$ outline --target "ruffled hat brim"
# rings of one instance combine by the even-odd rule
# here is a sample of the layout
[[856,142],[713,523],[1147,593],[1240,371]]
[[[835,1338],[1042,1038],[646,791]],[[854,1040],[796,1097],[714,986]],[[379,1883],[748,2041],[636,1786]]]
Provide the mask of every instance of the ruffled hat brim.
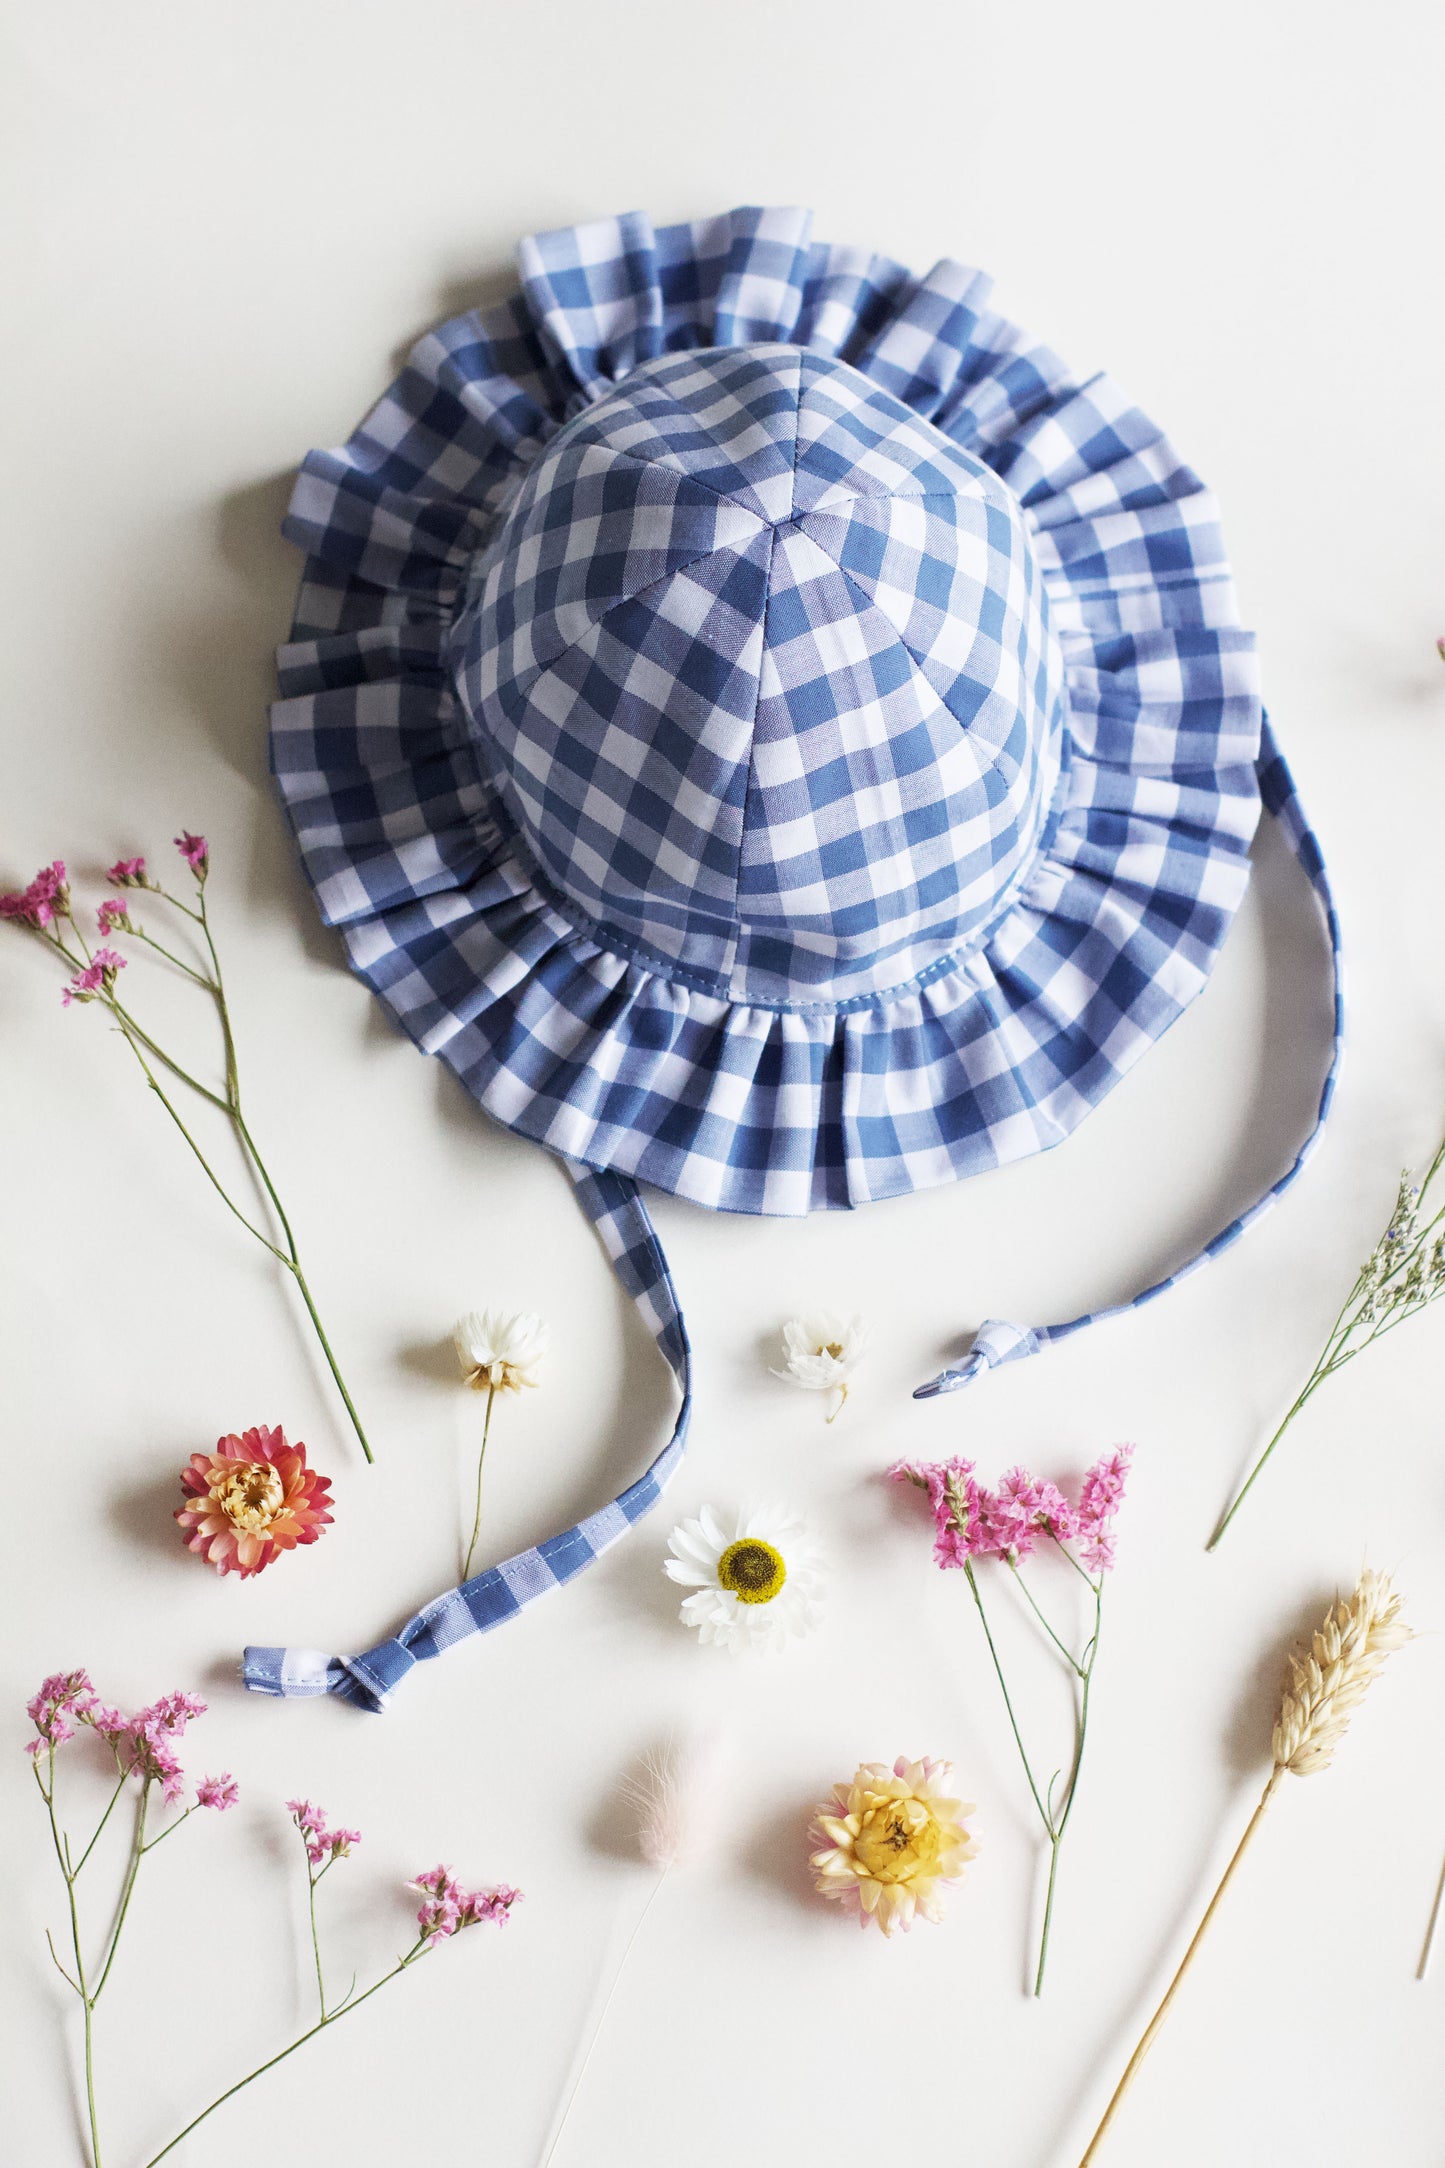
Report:
[[[325,919],[343,930],[354,966],[423,1048],[442,1055],[491,1115],[577,1163],[632,1175],[713,1208],[795,1215],[925,1188],[1050,1147],[1067,1135],[1201,991],[1242,898],[1259,807],[1260,706],[1252,637],[1240,628],[1213,500],[1159,431],[1103,377],[1075,385],[1057,358],[988,309],[988,280],[947,261],[919,280],[888,260],[813,242],[806,213],[742,210],[712,222],[658,229],[636,214],[524,242],[519,293],[435,330],[345,447],[306,460],[285,527],[309,558],[273,713],[272,764]],[[1067,760],[1048,827],[1024,878],[971,943],[887,995],[838,1004],[758,1005],[730,1001],[598,941],[545,886],[479,770],[443,655],[473,567],[540,450],[564,423],[642,362],[670,350],[782,340],[849,362],[1003,477],[1028,519],[1068,677]]]

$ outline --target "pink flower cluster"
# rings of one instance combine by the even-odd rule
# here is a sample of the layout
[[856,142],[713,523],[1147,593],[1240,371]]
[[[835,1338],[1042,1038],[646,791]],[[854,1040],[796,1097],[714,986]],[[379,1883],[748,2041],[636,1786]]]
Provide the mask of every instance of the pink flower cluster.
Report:
[[520,1891],[502,1884],[488,1891],[470,1891],[463,1888],[445,1865],[439,1865],[417,1876],[407,1887],[422,1895],[424,1900],[416,1915],[422,1939],[431,1946],[472,1925],[487,1923],[505,1924],[513,1905],[521,1899]]
[[352,1829],[328,1827],[324,1810],[305,1800],[297,1799],[286,1802],[287,1808],[302,1836],[309,1863],[313,1868],[331,1860],[347,1856],[361,1840],[360,1833]]
[[38,930],[51,923],[57,915],[65,915],[70,907],[65,862],[58,860],[41,869],[23,891],[0,894],[0,920],[10,920]]
[[[75,1736],[77,1725],[85,1725],[107,1741],[123,1774],[136,1774],[146,1783],[158,1783],[164,1804],[176,1805],[184,1794],[185,1778],[174,1744],[184,1733],[190,1721],[205,1714],[207,1705],[200,1697],[177,1689],[129,1717],[97,1696],[85,1669],[48,1676],[26,1708],[37,1733],[24,1750],[36,1759]],[[237,1804],[238,1788],[229,1773],[200,1780],[194,1804],[223,1811]]]
[[124,896],[105,899],[99,906],[97,912],[98,929],[102,937],[107,937],[118,929],[128,931],[132,930],[129,919],[129,904]]
[[203,879],[208,869],[208,845],[205,837],[185,831],[174,839],[176,847],[198,879]]
[[107,869],[106,878],[113,885],[119,887],[145,887],[150,885],[144,855],[118,860]]
[[1032,1555],[1042,1538],[1076,1546],[1090,1572],[1108,1571],[1115,1563],[1113,1524],[1122,1500],[1133,1446],[1124,1444],[1095,1463],[1083,1478],[1077,1502],[1071,1503],[1057,1485],[1017,1467],[1006,1474],[993,1492],[976,1482],[974,1463],[957,1458],[941,1463],[898,1462],[887,1471],[891,1478],[910,1482],[927,1492],[935,1523],[934,1561],[942,1568],[960,1568],[976,1557],[997,1556],[1016,1564]]
[[36,1728],[37,1736],[27,1743],[26,1751],[35,1757],[50,1746],[58,1746],[75,1735],[75,1724],[72,1718],[84,1719],[95,1702],[91,1680],[84,1668],[67,1673],[49,1675],[27,1705],[27,1714]]
[[72,976],[62,994],[63,1005],[68,1006],[75,1001],[86,1002],[110,991],[120,970],[126,967],[127,959],[116,950],[103,946],[98,948],[89,964]]

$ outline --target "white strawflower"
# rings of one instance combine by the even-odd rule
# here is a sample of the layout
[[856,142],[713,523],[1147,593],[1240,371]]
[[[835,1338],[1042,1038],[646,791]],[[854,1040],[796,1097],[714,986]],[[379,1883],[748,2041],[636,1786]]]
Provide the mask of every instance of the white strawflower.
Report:
[[680,1522],[669,1537],[670,1556],[663,1564],[668,1577],[694,1591],[683,1599],[679,1612],[684,1623],[698,1632],[701,1641],[736,1651],[749,1647],[779,1648],[792,1637],[810,1632],[821,1616],[822,1579],[818,1552],[802,1523],[785,1507],[749,1505],[727,1519],[705,1506],[697,1518]]
[[476,1390],[517,1391],[537,1385],[536,1368],[547,1351],[549,1336],[547,1325],[535,1314],[490,1310],[467,1313],[454,1327],[453,1340],[464,1378]]
[[849,1382],[866,1347],[867,1331],[860,1317],[844,1320],[837,1313],[821,1312],[790,1320],[783,1327],[785,1367],[772,1372],[806,1390],[838,1394],[838,1403],[826,1420],[833,1421],[848,1398]]

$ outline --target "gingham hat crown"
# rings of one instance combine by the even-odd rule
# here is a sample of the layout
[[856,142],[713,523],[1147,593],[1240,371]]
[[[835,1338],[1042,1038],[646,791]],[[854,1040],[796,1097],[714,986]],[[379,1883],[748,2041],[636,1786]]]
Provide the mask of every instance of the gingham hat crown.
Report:
[[[308,558],[273,715],[272,764],[325,918],[343,929],[354,965],[420,1046],[443,1057],[487,1112],[559,1156],[682,1393],[674,1434],[634,1484],[581,1522],[445,1592],[363,1655],[253,1647],[244,1675],[263,1694],[336,1694],[378,1711],[415,1664],[496,1625],[585,1568],[651,1509],[681,1458],[692,1403],[689,1337],[639,1181],[719,1209],[787,1215],[843,1208],[951,1181],[1061,1143],[1201,993],[1246,890],[1250,839],[1267,808],[1315,889],[1337,963],[1339,935],[1320,853],[1266,721],[1211,494],[1155,424],[1102,375],[1077,381],[1056,354],[992,309],[987,277],[947,260],[919,278],[889,259],[814,240],[806,211],[747,208],[665,228],[637,213],[524,240],[515,294],[437,327],[346,445],[305,460],[285,528]],[[1111,1314],[1108,1308],[1042,1327],[989,1318],[918,1398],[947,1393]],[[1332,1046],[1313,1127],[1270,1187],[1199,1250],[1114,1311],[1145,1304],[1228,1246],[1296,1178],[1330,1105],[1342,1034],[1336,975]]]
[[480,759],[544,880],[597,939],[689,984],[750,1002],[840,1001],[899,985],[959,947],[995,915],[1030,863],[1060,775],[1063,669],[1038,562],[1019,503],[988,468],[849,365],[780,344],[672,355],[644,366],[562,428],[533,469],[474,577],[475,592],[451,635],[451,664]]

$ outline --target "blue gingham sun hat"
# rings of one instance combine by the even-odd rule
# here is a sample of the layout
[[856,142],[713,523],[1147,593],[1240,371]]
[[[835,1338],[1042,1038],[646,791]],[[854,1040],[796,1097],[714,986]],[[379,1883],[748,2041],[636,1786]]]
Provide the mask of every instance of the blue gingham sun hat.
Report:
[[[423,1049],[443,1056],[490,1115],[560,1155],[683,1389],[675,1436],[639,1484],[586,1523],[450,1592],[365,1658],[248,1650],[247,1683],[277,1693],[339,1692],[377,1709],[417,1658],[498,1621],[593,1558],[653,1503],[681,1453],[690,1403],[686,1333],[638,1181],[722,1210],[798,1216],[930,1187],[1045,1149],[1066,1137],[1202,989],[1243,896],[1261,803],[1277,816],[1339,939],[1319,853],[1261,710],[1253,638],[1241,628],[1213,499],[1156,428],[1102,376],[1078,385],[1055,356],[988,309],[989,281],[947,261],[920,280],[884,258],[813,242],[806,213],[748,210],[658,230],[638,214],[532,238],[520,246],[521,291],[434,331],[345,447],[305,461],[285,527],[309,559],[273,715],[273,766],[325,919],[343,929],[354,966]],[[1092,1321],[1048,1327],[986,1322],[965,1359],[919,1391],[937,1395]],[[1328,1110],[1340,1043],[1336,1042],[1314,1129],[1275,1186],[1183,1268],[1121,1308],[1149,1299],[1232,1241],[1300,1171]]]

